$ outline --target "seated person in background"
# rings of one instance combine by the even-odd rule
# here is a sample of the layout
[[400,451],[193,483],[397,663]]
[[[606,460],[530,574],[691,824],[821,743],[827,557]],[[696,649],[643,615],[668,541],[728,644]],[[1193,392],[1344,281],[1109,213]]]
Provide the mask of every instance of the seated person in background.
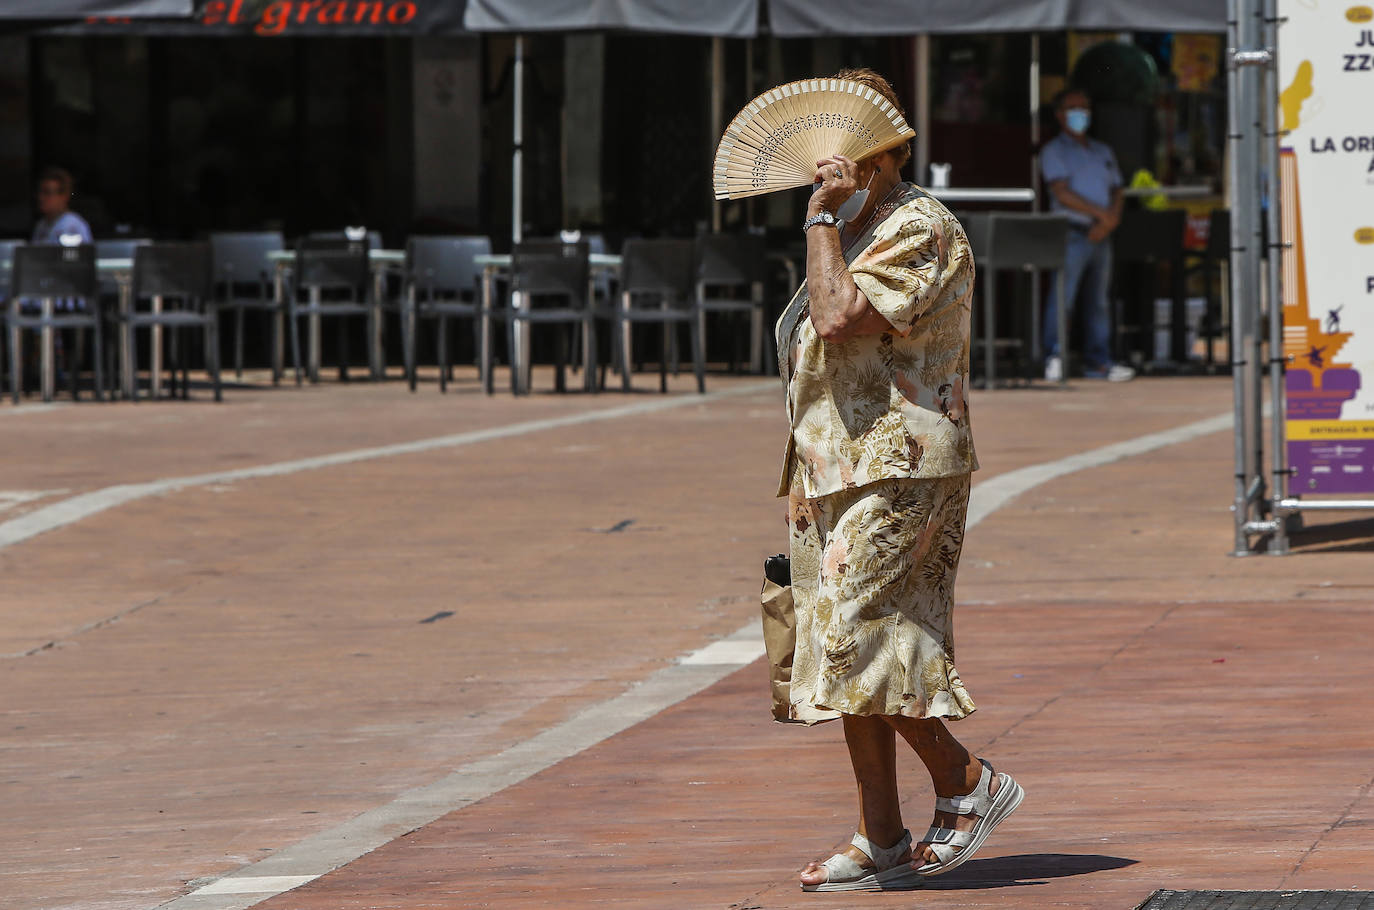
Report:
[[1049,299],[1044,326],[1046,380],[1059,381],[1066,366],[1056,316],[1059,282],[1063,282],[1064,298],[1071,316],[1077,296],[1084,298],[1084,313],[1086,377],[1122,381],[1134,378],[1135,370],[1112,362],[1110,352],[1110,309],[1108,297],[1112,265],[1111,234],[1120,222],[1122,207],[1122,179],[1112,148],[1086,135],[1090,120],[1089,97],[1079,89],[1067,89],[1056,98],[1055,109],[1062,131],[1042,148],[1041,169],[1052,198],[1052,211],[1066,215],[1069,225],[1064,269],[1056,275],[1056,286]]
[[[60,243],[62,235],[79,235],[82,243],[89,244],[93,242],[91,230],[86,220],[69,208],[71,199],[74,194],[74,181],[70,172],[58,167],[47,167],[40,173],[36,193],[40,219],[35,225],[30,242],[36,245],[55,245]],[[77,301],[69,299],[57,299],[54,306],[60,310],[73,310],[77,308]],[[25,309],[36,308],[36,302],[26,301]]]
[[81,235],[81,243],[92,243],[93,239],[89,225],[80,215],[70,210],[70,202],[74,192],[74,182],[70,173],[59,167],[47,167],[40,173],[37,189],[37,205],[41,217],[35,225],[31,240],[32,244],[59,244],[61,235]]

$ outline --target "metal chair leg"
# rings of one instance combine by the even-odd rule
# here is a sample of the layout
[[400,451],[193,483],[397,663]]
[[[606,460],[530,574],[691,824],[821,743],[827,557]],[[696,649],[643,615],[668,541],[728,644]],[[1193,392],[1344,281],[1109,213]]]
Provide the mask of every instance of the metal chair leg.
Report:
[[984,367],[985,387],[989,389],[994,388],[996,380],[995,320],[996,298],[995,284],[997,275],[995,270],[990,270],[986,277],[984,292],[984,327],[985,362]]
[[102,315],[97,307],[95,311],[95,319],[91,328],[93,349],[92,356],[94,391],[94,396],[96,400],[101,402],[105,401],[105,395],[102,364],[104,349],[102,334]]
[[705,367],[703,339],[700,332],[700,326],[697,320],[692,319],[688,322],[694,368],[699,394],[705,394]]
[[347,319],[343,317],[336,317],[338,327],[337,332],[338,350],[336,355],[339,361],[338,368],[338,375],[341,382],[348,381]]
[[286,307],[296,384],[299,388],[303,382],[303,373],[300,352],[299,323],[294,296],[288,300]]
[[138,359],[136,339],[137,337],[131,320],[126,320],[123,327],[125,338],[125,348],[128,352],[133,369],[134,375],[130,390],[130,400],[136,402],[138,398],[138,388],[137,367]]
[[282,309],[276,309],[271,313],[272,327],[272,343],[271,361],[272,381],[274,385],[278,385],[284,372],[283,341],[285,316]]
[[[14,405],[19,405],[22,374],[21,345],[20,340],[20,328],[11,325],[7,331],[9,348],[11,395]],[[15,318],[18,314],[18,304],[15,300],[12,304],[12,313]]]
[[401,330],[403,351],[404,367],[409,388],[412,393],[417,390],[416,325],[415,299],[413,287],[411,288],[404,299],[401,321]]
[[222,401],[222,391],[218,319],[212,319],[207,325],[207,358],[212,382],[214,399],[217,403]]
[[628,345],[628,341],[631,329],[631,323],[625,317],[625,313],[622,311],[616,314],[616,318],[612,328],[612,343],[616,351],[615,357],[620,369],[622,381],[622,390],[628,392],[632,390]]
[[55,393],[54,330],[49,323],[53,315],[53,301],[50,297],[41,301],[42,323],[40,329],[40,363],[41,375],[40,380],[42,399],[46,404],[54,400]]
[[441,313],[437,317],[437,351],[439,370],[439,386],[441,393],[446,393],[448,380],[448,338],[447,317]]
[[511,395],[522,395],[522,382],[524,371],[524,366],[517,341],[517,321],[513,315],[507,320],[507,328],[510,370]]
[[581,325],[582,343],[582,367],[584,374],[584,387],[586,391],[593,394],[598,392],[598,344],[595,317],[590,315]]
[[574,330],[574,326],[568,325],[559,331],[555,345],[555,391],[559,393],[566,393],[565,376],[566,364],[568,357],[569,339]]
[[1060,271],[1060,278],[1057,282],[1057,292],[1058,296],[1056,314],[1060,362],[1061,366],[1059,384],[1062,388],[1067,386],[1069,367],[1068,347],[1069,307],[1066,290],[1067,281],[1063,277],[1063,270]]
[[669,322],[663,321],[661,332],[661,346],[659,360],[660,393],[666,394],[668,390],[667,385],[667,374],[669,354],[669,349],[671,341],[671,330]]
[[[82,333],[78,328],[59,333],[61,359],[67,370],[69,390],[73,401],[79,401],[79,368],[83,360],[84,348],[82,341]],[[70,345],[65,341],[66,337],[70,339]]]
[[242,370],[244,339],[244,308],[240,306],[235,309],[236,324],[235,347],[235,372],[236,378],[242,378]]

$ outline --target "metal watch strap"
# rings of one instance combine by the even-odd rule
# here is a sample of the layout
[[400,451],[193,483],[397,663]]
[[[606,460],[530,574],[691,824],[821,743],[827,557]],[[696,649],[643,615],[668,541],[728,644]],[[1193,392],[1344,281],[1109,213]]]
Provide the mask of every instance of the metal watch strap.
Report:
[[833,214],[827,211],[822,211],[817,214],[806,219],[802,226],[803,233],[807,232],[810,228],[819,224],[825,224],[831,226],[838,226],[838,221]]

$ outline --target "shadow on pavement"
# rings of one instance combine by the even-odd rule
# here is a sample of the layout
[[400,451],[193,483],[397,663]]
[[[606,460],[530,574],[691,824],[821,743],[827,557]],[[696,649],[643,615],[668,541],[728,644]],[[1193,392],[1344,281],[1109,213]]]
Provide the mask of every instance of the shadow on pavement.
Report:
[[927,879],[924,890],[969,890],[1047,884],[1046,880],[1118,869],[1137,864],[1136,860],[1121,857],[1087,854],[1024,854],[982,859],[972,859],[957,869],[946,874]]
[[1309,525],[1292,533],[1290,537],[1290,545],[1294,553],[1368,552],[1374,549],[1374,518],[1356,518]]

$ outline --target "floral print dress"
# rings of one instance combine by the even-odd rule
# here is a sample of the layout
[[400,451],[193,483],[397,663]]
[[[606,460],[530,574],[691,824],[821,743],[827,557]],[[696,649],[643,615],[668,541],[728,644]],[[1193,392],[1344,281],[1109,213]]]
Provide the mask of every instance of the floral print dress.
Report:
[[792,428],[778,494],[787,496],[796,634],[791,683],[791,720],[812,723],[848,714],[962,718],[976,709],[954,665],[953,591],[963,539],[972,471],[977,467],[966,399],[973,261],[963,229],[947,208],[914,186],[899,186],[873,219],[878,225],[856,241],[849,254],[849,271],[873,307],[891,322],[893,331],[832,343],[819,339],[809,319],[804,285],[778,322],[779,362],[788,383],[788,413]]

